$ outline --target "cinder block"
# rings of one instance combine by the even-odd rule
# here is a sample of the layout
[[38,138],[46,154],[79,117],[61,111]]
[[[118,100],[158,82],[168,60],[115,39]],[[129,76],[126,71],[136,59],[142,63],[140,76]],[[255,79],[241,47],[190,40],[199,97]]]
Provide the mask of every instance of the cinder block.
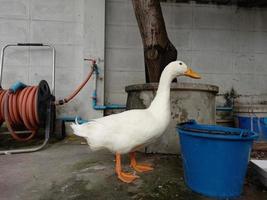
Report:
[[254,41],[255,49],[255,53],[267,53],[267,32],[262,31],[260,32],[254,32]]
[[205,73],[220,73],[225,74],[233,73],[233,57],[234,55],[230,52],[231,53],[226,52],[222,52],[198,51],[193,51],[192,54],[192,66],[195,66],[195,69],[200,72]]
[[10,19],[29,19],[29,0],[0,0],[0,17],[4,17]]
[[[78,46],[74,45],[52,45],[55,47],[56,51],[56,67],[66,68],[76,66],[82,65],[83,63],[83,47],[79,45]],[[31,48],[30,55],[30,63],[32,66],[37,65],[44,65],[53,67],[52,66],[52,53],[51,49],[47,48],[43,48],[33,47],[35,48]]]
[[170,27],[170,29],[173,24],[172,23],[173,18],[172,20],[173,16],[173,6],[169,4],[163,3],[161,3],[161,7],[164,20],[165,24],[167,28]]
[[50,86],[51,88],[52,82],[52,73],[51,66],[45,66],[47,65],[40,66],[36,66],[36,65],[34,66],[30,66],[29,69],[29,84],[32,85],[37,85],[42,80],[46,80]]
[[[178,80],[179,81],[183,82],[198,83],[215,85],[219,87],[219,93],[222,94],[231,89],[233,85],[233,75],[231,74],[227,74],[209,73],[200,73],[202,72],[198,73],[201,75],[201,79],[193,79],[186,77],[179,77]],[[197,72],[197,69],[196,70]]]
[[14,43],[21,42],[25,42],[28,40],[29,30],[28,32],[29,22],[26,20],[14,20],[4,19],[0,19],[0,41],[1,43],[6,42],[10,42]]
[[255,30],[255,17],[257,12],[259,12],[259,10],[251,9],[243,9],[239,8],[241,9],[236,9],[233,11],[234,19],[232,20],[233,22],[233,30],[244,31],[251,31]]
[[106,6],[106,24],[121,25],[136,25],[137,27],[137,22],[135,16],[133,7],[131,1],[107,1]]
[[[96,115],[90,114],[95,111],[93,111],[89,102],[88,100],[87,102],[82,99],[78,97],[71,101],[71,103],[65,104],[63,105],[65,106],[58,106],[57,109],[57,116],[72,116],[74,117],[78,115],[79,116],[86,120],[90,119],[94,119]],[[66,91],[58,91],[57,94],[58,94],[64,98],[67,94],[68,95]],[[97,111],[97,112],[101,113],[101,111]]]
[[245,53],[243,52],[250,53],[267,53],[267,32],[262,31],[260,32],[242,32],[238,31],[240,32],[236,32],[235,38],[236,38],[235,42],[235,46],[234,48],[236,52],[240,52]]
[[3,71],[3,80],[2,85],[4,89],[7,89],[13,84],[17,81],[20,81],[26,84],[28,84],[29,83],[28,78],[28,66],[20,66],[12,65],[14,66],[6,65]]
[[219,88],[219,93],[222,94],[223,94],[228,91],[233,87],[236,89],[234,86],[234,85],[233,81],[235,77],[234,76],[232,73],[226,74],[228,73],[223,74],[219,73],[215,73],[213,74],[201,74],[203,77],[201,81],[201,83],[217,85]]
[[[4,58],[4,68],[6,64],[7,65],[15,65],[19,66],[22,65],[26,65],[28,64],[29,56],[28,48],[20,47],[7,47],[5,51]],[[0,43],[0,49],[1,49],[9,43],[10,42],[4,42]]]
[[233,85],[238,94],[248,95],[252,95],[253,94],[258,93],[258,85],[256,84],[257,82],[258,76],[253,74],[240,74],[236,73],[238,74],[234,74]]
[[93,1],[89,0],[85,0],[84,3],[84,7],[86,8],[84,14],[84,23],[83,30],[84,34],[83,37],[83,41],[84,53],[85,57],[90,57],[99,58],[103,61],[104,60],[105,42],[105,0],[97,0]]
[[[70,94],[82,81],[82,73],[79,67],[67,68],[61,69],[63,68],[58,67],[56,70],[56,74],[55,79],[56,90],[66,91],[70,92],[67,94]],[[51,87],[52,79],[52,72],[50,64],[49,66],[30,66],[29,75],[29,83],[34,85],[39,83],[41,80],[45,80],[48,81],[48,82]]]
[[196,69],[197,66],[193,66],[192,63],[192,51],[182,51],[178,49],[180,48],[176,49],[178,50],[178,53],[177,60],[180,60],[186,63],[186,64],[194,69]]
[[127,21],[128,23],[129,21],[129,24],[133,25],[137,25],[137,22],[133,7],[132,2],[131,0],[126,0],[128,1],[122,1],[125,2],[125,7],[126,13],[127,13],[125,17]]
[[255,68],[255,55],[253,54],[236,54],[234,64],[234,72],[236,73],[240,73],[245,74],[252,73],[253,75]]
[[144,71],[144,60],[143,49],[121,49],[111,48],[107,48],[106,51],[106,69],[110,71],[112,70],[129,71]]
[[[267,80],[266,79],[267,75],[265,74],[259,74],[255,75],[256,78],[254,79],[256,79],[254,84],[255,84],[257,88],[255,91],[254,90],[252,94],[259,94],[257,95],[267,94],[266,88],[266,84]],[[264,96],[262,101],[266,101],[267,97],[267,95]]]
[[138,27],[132,26],[119,26],[107,25],[106,28],[106,35],[107,33],[106,40],[106,47],[109,48],[142,48],[142,42]]
[[192,39],[192,32],[191,30],[187,30],[183,29],[182,30],[176,29],[172,29],[168,30],[168,35],[170,39],[170,40],[174,45],[177,49],[178,51],[181,50],[191,50],[192,48],[192,43],[191,45]]
[[239,53],[241,54],[236,54],[234,66],[234,69],[235,73],[244,74],[252,74],[258,75],[256,74],[262,75],[267,74],[266,63],[266,54],[259,54]]
[[82,24],[79,23],[63,22],[41,21],[32,21],[31,28],[31,41],[34,42],[40,42],[54,44],[81,44],[83,40],[83,31]]
[[234,8],[230,6],[220,6],[220,8],[214,6],[210,6],[206,5],[208,6],[195,6],[194,9],[194,27],[198,29],[203,29],[201,28],[208,29],[219,29],[230,30],[233,28],[233,24],[235,8]]
[[249,53],[255,52],[254,36],[254,32],[236,31],[233,35],[234,40],[233,47],[234,52],[239,53]]
[[115,104],[113,103],[117,104],[126,105],[127,97],[127,93],[125,92],[118,93],[114,92],[110,93],[109,92],[107,96],[106,97],[106,102],[104,103],[108,104],[112,104],[110,103]]
[[[29,49],[30,59],[30,65],[33,66],[51,66],[50,69],[51,71],[52,67],[52,50],[48,48],[32,47]],[[56,49],[56,53],[58,53],[58,49]],[[56,57],[57,59],[57,54]]]
[[106,70],[107,74],[105,81],[106,88],[106,92],[111,93],[115,93],[113,92],[120,93],[124,92],[125,88],[126,85],[137,84],[141,84],[145,82],[145,76],[144,72],[125,72],[111,71],[107,71]]
[[192,20],[193,13],[192,15],[193,10],[191,5],[181,4],[171,4],[172,10],[171,14],[172,12],[171,23],[168,25],[171,27],[182,29],[191,29],[193,24],[193,18]]
[[[103,50],[104,46],[105,28],[105,0],[95,0],[93,1],[89,0],[85,0],[84,3],[84,8],[88,8],[89,9],[85,9],[84,16],[84,41],[86,41],[84,44],[85,48],[90,48],[99,49]],[[93,43],[97,42],[98,44],[96,45]]]
[[56,64],[57,66],[64,67],[69,67],[82,66],[83,62],[83,46],[81,45],[58,45],[54,47],[57,49]]
[[67,70],[62,70],[58,69],[57,71],[56,78],[56,85],[62,90],[66,90],[71,92],[72,91],[75,89],[76,89],[77,85],[81,83],[83,81],[81,80],[82,74],[81,69],[78,68],[80,67],[72,67],[74,68],[70,68]]
[[231,31],[217,30],[210,29],[208,30],[197,30],[193,31],[192,36],[192,50],[203,50],[218,51],[231,52],[233,49],[233,32]]
[[254,30],[257,31],[267,31],[267,23],[266,25],[267,17],[267,10],[265,9],[258,9],[255,11],[255,15]]
[[35,19],[42,20],[49,20],[64,21],[68,21],[75,22],[73,21],[82,22],[83,16],[83,1],[81,0],[74,0],[76,1],[70,0],[63,0],[65,1],[59,0],[44,0],[46,1],[40,0],[35,0],[31,2],[31,15],[32,19],[37,20]]

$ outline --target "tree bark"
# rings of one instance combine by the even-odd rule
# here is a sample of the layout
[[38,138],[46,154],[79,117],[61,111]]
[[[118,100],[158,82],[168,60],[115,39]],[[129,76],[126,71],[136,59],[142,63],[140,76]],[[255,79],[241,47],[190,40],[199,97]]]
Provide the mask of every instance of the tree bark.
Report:
[[146,82],[159,82],[160,76],[163,70],[168,63],[177,59],[177,50],[170,41],[167,34],[163,16],[159,0],[132,0],[132,2],[136,17],[142,39],[144,50],[145,67],[146,77]]

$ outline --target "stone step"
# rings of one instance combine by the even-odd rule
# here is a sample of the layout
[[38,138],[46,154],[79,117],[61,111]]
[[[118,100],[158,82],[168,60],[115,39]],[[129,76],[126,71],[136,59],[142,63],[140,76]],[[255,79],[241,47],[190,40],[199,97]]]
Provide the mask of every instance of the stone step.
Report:
[[260,181],[262,182],[265,187],[267,187],[267,160],[256,160],[252,159],[251,162],[253,167],[259,176]]

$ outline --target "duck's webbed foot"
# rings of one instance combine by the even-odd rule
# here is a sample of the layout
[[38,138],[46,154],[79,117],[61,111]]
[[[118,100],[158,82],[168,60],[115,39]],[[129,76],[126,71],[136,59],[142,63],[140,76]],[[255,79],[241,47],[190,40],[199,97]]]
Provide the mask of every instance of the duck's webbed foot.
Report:
[[130,173],[129,173],[122,172],[118,173],[118,178],[122,181],[126,183],[130,183],[134,181],[136,179],[140,177],[135,175],[134,175]]
[[135,156],[136,158],[136,156],[135,152],[131,152],[130,155],[131,161],[130,165],[135,171],[140,172],[145,172],[152,171],[154,168],[150,165],[152,164],[144,164],[146,163],[141,164],[137,164],[136,160]]
[[115,168],[118,177],[120,180],[126,183],[130,183],[134,181],[136,179],[140,177],[135,175],[134,175],[130,173],[128,173],[122,172],[121,161],[121,155],[117,153],[116,154],[116,170]]

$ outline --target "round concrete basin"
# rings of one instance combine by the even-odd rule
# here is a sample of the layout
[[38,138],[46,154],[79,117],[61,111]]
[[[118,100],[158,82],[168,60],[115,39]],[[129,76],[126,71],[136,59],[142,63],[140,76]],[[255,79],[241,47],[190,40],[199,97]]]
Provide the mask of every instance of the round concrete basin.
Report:
[[[176,154],[180,152],[179,138],[176,132],[176,127],[177,123],[185,122],[190,119],[194,119],[200,123],[211,124],[215,124],[215,115],[216,111],[215,104],[215,98],[217,93],[219,89],[217,86],[205,84],[185,83],[173,83],[171,86],[171,112],[172,120],[165,134],[156,142],[146,147],[143,151],[150,153],[172,153]],[[149,83],[145,84],[132,85],[128,86],[125,89],[128,94],[127,103],[127,109],[142,109],[147,108],[155,97],[158,85],[157,83]]]

